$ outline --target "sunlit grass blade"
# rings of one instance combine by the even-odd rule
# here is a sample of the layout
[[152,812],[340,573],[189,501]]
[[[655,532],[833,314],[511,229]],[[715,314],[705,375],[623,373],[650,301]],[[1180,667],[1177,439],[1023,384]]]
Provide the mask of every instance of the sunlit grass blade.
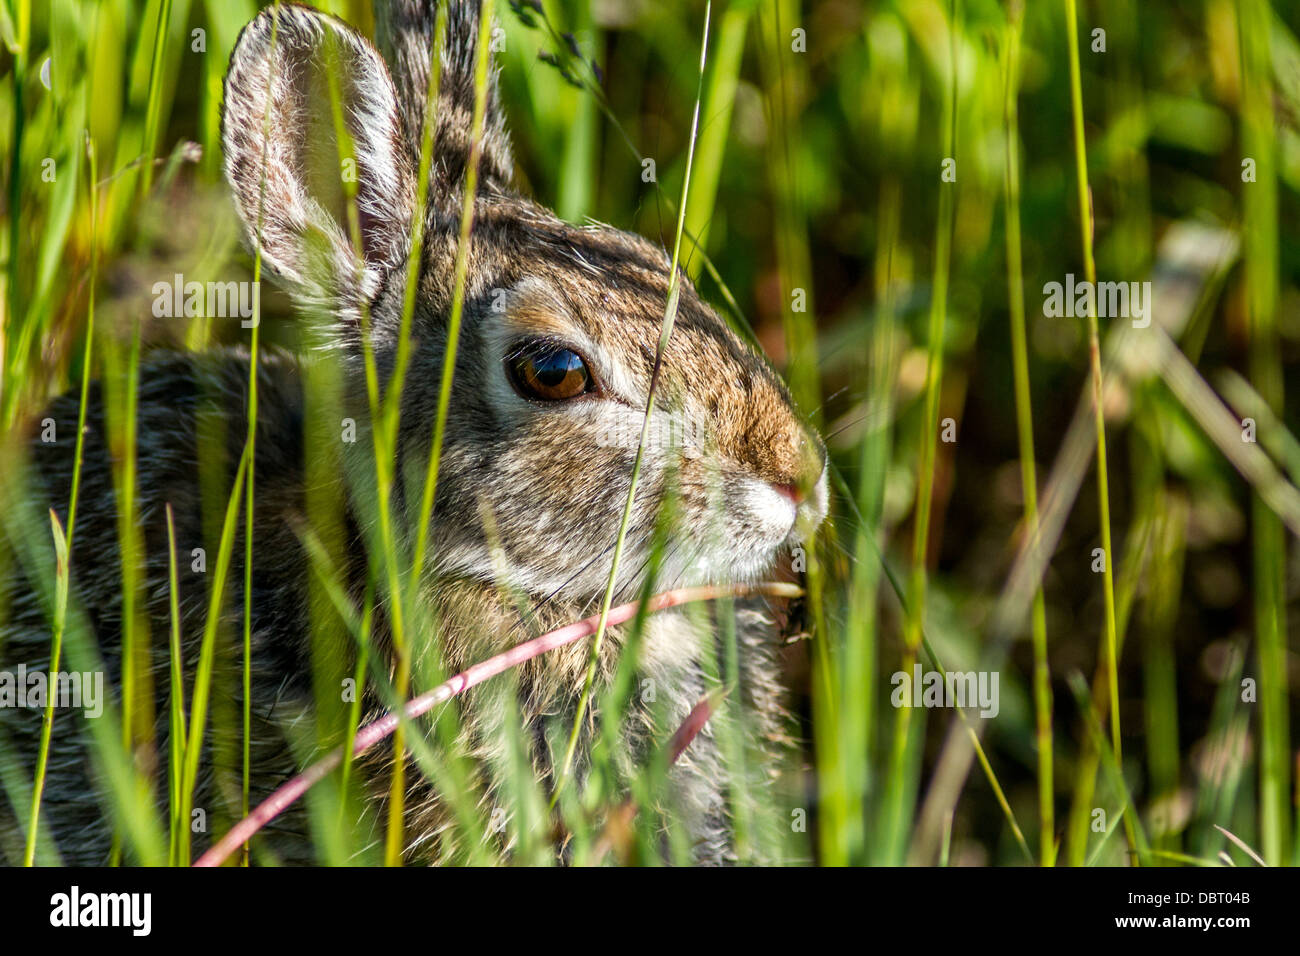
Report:
[[[1005,69],[1006,179],[1005,202],[1008,280],[1017,424],[1026,532],[1030,537],[1038,535],[1037,483],[1026,328],[1020,214],[1020,162],[1018,136],[1019,63],[1023,12],[1022,0],[1010,0],[1005,41]],[[1041,585],[1033,590],[1032,633],[1034,652],[1034,687],[1040,829],[1039,861],[1046,867],[1054,862],[1053,848],[1055,839],[1052,720],[1052,695],[1047,654],[1046,607]]]
[[158,130],[161,124],[161,104],[163,77],[163,58],[166,45],[172,0],[159,0],[146,110],[143,154],[146,160],[141,165],[140,187],[142,195],[148,195],[152,184],[153,170],[152,159],[157,149]]
[[691,172],[697,138],[704,77],[707,60],[711,1],[706,4],[700,55],[699,80],[690,135],[677,224],[670,267],[670,278],[665,311],[660,333],[627,496],[616,537],[610,570],[601,605],[600,621],[593,638],[589,664],[574,718],[569,740],[556,777],[555,794],[562,790],[571,770],[579,736],[594,681],[602,643],[617,583],[619,567],[632,513],[638,481],[655,406],[655,393],[666,349],[676,318],[680,286],[679,265],[686,210],[690,192]]
[[[261,313],[260,294],[253,297],[248,366],[246,449],[248,464],[245,480],[242,645],[242,695],[241,816],[248,816],[251,782],[252,716],[252,680],[253,559],[255,538],[255,509],[256,445],[258,414],[258,378]],[[268,82],[262,122],[262,152],[259,179],[259,196],[253,255],[253,281],[255,289],[260,286],[262,271],[262,237],[266,201],[267,155],[270,139],[273,83]],[[277,46],[280,4],[276,0],[267,61],[273,65]],[[244,844],[241,863],[249,866],[249,847]]]
[[222,526],[218,553],[212,583],[192,691],[189,724],[180,794],[181,799],[179,817],[183,825],[179,859],[180,865],[188,865],[190,858],[190,829],[183,824],[190,819],[206,727],[207,710],[211,692],[217,634],[224,606],[226,586],[236,534],[236,528],[243,485],[250,466],[248,450],[245,446],[234,476]]
[[[82,361],[82,377],[78,413],[78,427],[74,450],[73,478],[69,502],[66,532],[60,526],[56,513],[50,511],[58,560],[56,611],[48,672],[52,678],[58,671],[61,658],[63,633],[66,622],[69,580],[69,563],[78,507],[91,376],[94,327],[94,287],[97,276],[97,233],[95,229],[97,162],[93,143],[88,140],[86,144],[92,215],[90,280],[88,291],[87,320]],[[28,866],[33,865],[40,803],[48,759],[54,712],[54,697],[50,695],[43,722],[24,862]]]
[[167,521],[169,606],[171,625],[170,633],[169,744],[169,865],[179,865],[179,854],[181,823],[180,812],[181,790],[186,741],[186,731],[179,585],[176,564],[175,522],[173,510],[169,502],[166,508]]
[[[917,487],[912,546],[912,563],[908,604],[909,612],[904,631],[904,652],[900,671],[910,675],[918,658],[924,627],[931,513],[939,432],[939,402],[943,371],[944,337],[948,306],[948,290],[957,183],[942,176],[940,181],[927,345],[927,362],[916,480]],[[904,707],[897,710],[892,747],[889,839],[898,841],[910,826],[901,790],[913,708]],[[958,91],[957,37],[960,28],[957,15],[959,4],[952,0],[947,27],[949,40],[948,89],[944,102],[942,161],[956,160],[956,119]],[[902,854],[903,846],[897,843],[891,857]]]
[[[1250,355],[1250,378],[1267,405],[1277,415],[1284,407],[1284,380],[1278,332],[1279,290],[1278,200],[1269,30],[1270,6],[1261,0],[1243,0],[1236,7],[1243,95],[1241,99],[1243,152],[1255,161],[1255,181],[1242,188]],[[1275,865],[1291,859],[1292,816],[1289,717],[1287,681],[1287,543],[1280,520],[1260,495],[1254,495],[1251,512],[1254,582],[1254,612],[1259,672],[1260,725],[1259,823],[1263,856]]]
[[[1096,439],[1097,477],[1100,533],[1103,562],[1103,591],[1105,610],[1103,642],[1110,684],[1110,714],[1111,744],[1117,764],[1123,768],[1118,681],[1118,665],[1115,612],[1114,555],[1111,544],[1109,478],[1106,448],[1104,393],[1098,320],[1095,308],[1087,308],[1089,351]],[[1085,278],[1095,286],[1097,276],[1094,258],[1094,217],[1089,186],[1084,122],[1076,0],[1065,0],[1065,7],[1078,207]],[[1130,816],[1124,821],[1130,849],[1136,848],[1133,824]]]

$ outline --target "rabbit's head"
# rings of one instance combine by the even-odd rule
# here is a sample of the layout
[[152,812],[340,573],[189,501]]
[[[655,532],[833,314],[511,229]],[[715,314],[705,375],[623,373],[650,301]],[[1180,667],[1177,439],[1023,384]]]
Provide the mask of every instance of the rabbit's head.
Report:
[[[485,121],[464,286],[464,305],[432,537],[438,572],[508,582],[531,593],[586,599],[604,587],[630,483],[669,290],[670,261],[661,248],[638,236],[602,225],[573,226],[512,191],[509,147],[493,75],[487,89]],[[422,217],[424,234],[401,411],[400,472],[422,483],[448,341],[466,170],[470,166],[479,3],[452,3],[441,66],[427,202],[417,210],[417,172],[433,35],[432,3],[399,0],[379,6],[378,34],[387,59],[342,22],[295,5],[266,11],[244,29],[231,60],[223,120],[225,168],[251,246],[259,235],[262,260],[304,307],[327,320],[328,343],[356,375],[366,334],[382,377],[391,373],[399,339],[414,216]],[[826,514],[825,448],[797,414],[779,376],[703,302],[683,275],[674,328],[664,351],[619,581],[625,594],[644,574],[662,504],[670,500],[673,518],[660,579],[663,584],[753,579],[769,571],[780,550],[807,537]],[[338,128],[346,129],[350,148],[339,150]]]

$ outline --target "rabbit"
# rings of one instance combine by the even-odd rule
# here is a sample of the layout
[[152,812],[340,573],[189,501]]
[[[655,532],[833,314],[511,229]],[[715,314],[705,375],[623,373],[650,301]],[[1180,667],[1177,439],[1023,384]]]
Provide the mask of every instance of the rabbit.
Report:
[[[336,502],[347,595],[360,604],[367,585],[366,543],[377,521],[364,343],[369,342],[381,388],[396,368],[414,217],[425,227],[396,445],[393,511],[412,536],[442,382],[467,169],[478,160],[462,319],[428,546],[427,592],[438,615],[433,634],[412,626],[414,673],[433,660],[451,674],[536,634],[596,612],[604,595],[655,364],[672,266],[663,249],[638,235],[600,224],[572,225],[512,188],[513,159],[493,67],[489,75],[480,156],[472,148],[479,2],[449,2],[426,203],[417,209],[417,180],[437,4],[395,0],[375,5],[377,48],[341,20],[293,3],[266,9],[243,29],[229,62],[222,119],[224,169],[247,244],[304,317],[303,349],[260,351],[251,582],[252,794],[254,803],[320,752],[301,742],[313,715],[313,615],[320,610],[302,530],[310,499]],[[705,303],[683,272],[676,316],[656,386],[655,424],[697,423],[690,450],[675,442],[647,442],[613,599],[636,600],[645,580],[661,507],[671,494],[677,504],[655,586],[761,581],[789,549],[807,543],[827,514],[827,451],[772,368]],[[190,687],[207,613],[209,578],[188,572],[195,543],[214,545],[203,520],[203,477],[223,496],[231,486],[247,428],[250,352],[240,346],[199,353],[157,352],[141,365],[138,395],[138,523],[142,538],[143,616],[150,636],[155,754],[166,754],[169,599],[166,507],[174,513],[185,681]],[[513,713],[543,788],[555,787],[559,757],[545,728],[573,726],[592,648],[582,640],[531,661],[514,676],[512,708],[485,686],[459,699],[464,747],[485,768],[504,758]],[[71,585],[112,687],[119,683],[123,614],[117,507],[104,421],[106,397],[98,383],[91,387]],[[704,659],[720,654],[722,628],[681,609],[648,616],[635,673],[657,689],[654,705],[635,696],[620,732],[633,759],[651,754],[712,686]],[[40,820],[49,837],[40,851],[69,864],[103,864],[113,848],[103,769],[86,753],[84,719],[59,712]],[[745,706],[753,747],[770,756],[753,772],[762,787],[789,739],[771,609],[751,602],[736,610],[737,690],[725,706]],[[671,770],[674,803],[687,821],[692,857],[699,864],[736,861],[722,755],[708,724]],[[10,611],[0,643],[3,666],[49,667],[48,597],[10,561],[1,598]],[[439,862],[456,857],[437,783],[412,764],[406,778],[403,856],[409,862]],[[212,703],[239,715],[245,543],[241,516],[232,552]],[[210,718],[193,806],[237,816],[241,741],[221,735]],[[31,442],[36,510],[66,514],[73,467],[72,442]],[[572,771],[578,781],[586,771],[601,700],[631,633],[620,625],[606,633]],[[367,785],[364,818],[354,822],[373,847],[382,837],[393,748],[379,746],[361,762]],[[30,781],[41,719],[37,710],[0,710],[10,778]],[[316,860],[300,807],[256,836],[254,850],[282,863]],[[358,248],[351,242],[328,90],[332,77],[355,155]],[[386,590],[378,586],[372,628],[388,674],[396,668]],[[0,807],[0,853],[19,859],[27,807]],[[325,368],[338,376],[339,409],[311,408],[305,382]],[[69,393],[45,412],[65,435],[76,435],[78,395]],[[201,435],[214,435],[225,460],[201,466]],[[367,720],[386,709],[376,692],[365,689]],[[362,438],[340,441],[340,421],[356,421]],[[159,779],[158,757],[140,754],[136,763]],[[344,646],[335,677],[353,673]],[[492,800],[492,773],[484,770],[482,791]],[[195,832],[196,853],[211,838]]]

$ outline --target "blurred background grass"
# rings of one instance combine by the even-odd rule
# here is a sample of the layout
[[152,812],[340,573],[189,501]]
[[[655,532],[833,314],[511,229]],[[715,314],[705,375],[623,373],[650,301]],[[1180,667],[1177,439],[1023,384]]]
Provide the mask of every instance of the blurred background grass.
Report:
[[[1143,862],[1248,861],[1217,823],[1275,864],[1297,862],[1294,681],[1295,513],[1287,511],[1300,470],[1293,360],[1300,349],[1300,4],[1259,0],[1082,0],[1078,5],[1080,91],[1093,250],[1081,244],[1066,1],[716,2],[687,224],[714,267],[688,241],[682,254],[706,298],[749,323],[827,439],[840,480],[833,524],[810,559],[809,637],[785,655],[806,752],[783,797],[810,819],[790,858],[834,862],[1126,862],[1129,840],[1151,846]],[[251,272],[220,177],[219,104],[229,50],[257,7],[248,0],[5,0],[0,12],[0,156],[5,156],[2,405],[6,431],[79,379],[94,244],[97,250],[96,322],[111,341],[196,348],[245,336],[235,320],[153,320],[149,309],[154,281],[247,278]],[[548,31],[500,3],[502,87],[522,188],[575,222],[589,216],[672,243],[696,87],[702,3],[544,0]],[[1043,315],[1044,283],[1083,280],[1092,251],[1098,280],[1156,282],[1152,330],[1102,317],[1108,488],[1123,789],[1113,761],[1104,582],[1094,563],[1102,538],[1091,415],[1087,321]],[[983,755],[972,761],[970,730],[951,710],[895,710],[890,675],[934,654],[950,670],[998,670],[1001,713],[978,730]],[[263,344],[292,344],[288,302],[263,289]],[[573,64],[566,34],[601,73],[601,90],[573,85],[540,52]],[[1040,575],[1012,573],[1040,510],[1049,561]],[[370,34],[368,2],[318,3]],[[1038,509],[1025,509],[1025,429],[1032,437]],[[100,206],[92,223],[86,137],[97,153]],[[1025,355],[1016,369],[1016,289],[1023,295]],[[1034,692],[1035,640],[1051,674]],[[1093,682],[1087,716],[1070,678]],[[1257,422],[1257,442],[1241,441],[1241,418]],[[889,585],[877,548],[908,602]]]

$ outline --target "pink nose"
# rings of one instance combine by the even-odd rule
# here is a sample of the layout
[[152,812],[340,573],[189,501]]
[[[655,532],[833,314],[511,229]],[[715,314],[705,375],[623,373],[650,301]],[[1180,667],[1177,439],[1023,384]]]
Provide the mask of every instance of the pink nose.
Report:
[[780,494],[785,497],[797,506],[803,501],[804,496],[796,485],[785,483],[772,483],[771,487]]

